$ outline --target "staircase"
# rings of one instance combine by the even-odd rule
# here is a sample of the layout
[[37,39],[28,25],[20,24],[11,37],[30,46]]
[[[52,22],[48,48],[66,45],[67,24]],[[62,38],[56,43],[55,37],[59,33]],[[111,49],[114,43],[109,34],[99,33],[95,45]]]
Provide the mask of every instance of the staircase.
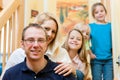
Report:
[[2,7],[0,7],[0,13],[2,11]]
[[[0,59],[1,63],[0,64],[2,64],[2,69],[4,69],[5,65],[7,61],[7,60],[12,52],[14,50],[19,47],[20,47],[21,36],[22,30],[24,26],[24,0],[11,0],[7,6],[6,4],[6,7],[2,9],[1,5],[0,8],[0,56],[1,54]],[[0,5],[2,1],[0,0]],[[1,66],[0,68],[1,70]]]

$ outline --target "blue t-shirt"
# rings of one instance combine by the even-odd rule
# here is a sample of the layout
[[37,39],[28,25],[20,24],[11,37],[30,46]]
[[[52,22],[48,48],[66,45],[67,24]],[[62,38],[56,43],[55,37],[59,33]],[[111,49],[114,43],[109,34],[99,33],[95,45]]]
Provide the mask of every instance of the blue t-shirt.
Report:
[[26,60],[23,62],[11,68],[6,71],[5,75],[4,75],[2,80],[76,80],[74,76],[71,74],[65,77],[63,75],[59,75],[55,73],[53,69],[59,64],[53,62],[49,60],[47,56],[45,56],[45,59],[47,59],[47,64],[45,68],[39,72],[37,74],[29,69],[26,64]]
[[111,27],[111,23],[104,24],[100,24],[93,23],[89,24],[91,32],[90,34],[91,44],[92,44],[91,48],[92,52],[96,55],[96,59],[99,60],[105,60],[112,59],[112,42]]

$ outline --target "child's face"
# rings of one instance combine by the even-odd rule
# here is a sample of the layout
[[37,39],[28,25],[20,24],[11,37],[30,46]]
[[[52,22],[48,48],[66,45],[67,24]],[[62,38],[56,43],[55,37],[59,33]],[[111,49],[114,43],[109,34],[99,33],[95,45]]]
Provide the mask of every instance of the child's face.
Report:
[[89,38],[90,31],[88,26],[84,26],[80,28],[82,29],[80,30],[82,33],[84,37],[84,38],[88,40]]
[[96,5],[96,8],[94,12],[94,18],[95,18],[97,22],[104,22],[105,20],[106,13],[103,7],[103,6],[98,5],[97,7]]
[[77,51],[81,48],[82,44],[82,36],[78,31],[74,30],[70,33],[68,40],[68,45],[71,50],[77,50]]

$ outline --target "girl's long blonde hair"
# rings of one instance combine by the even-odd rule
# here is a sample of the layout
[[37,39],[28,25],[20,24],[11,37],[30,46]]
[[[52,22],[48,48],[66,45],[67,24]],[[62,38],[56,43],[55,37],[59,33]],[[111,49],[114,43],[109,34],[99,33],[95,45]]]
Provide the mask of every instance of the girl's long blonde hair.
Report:
[[67,38],[62,47],[64,48],[68,51],[69,51],[68,42],[67,44],[69,37],[70,33],[74,30],[78,32],[82,35],[82,45],[80,49],[78,51],[79,58],[84,64],[85,62],[85,73],[86,71],[85,78],[88,74],[89,69],[89,65],[87,59],[87,54],[85,46],[85,42],[84,37],[82,33],[79,29],[78,29],[75,28],[71,30],[68,34]]

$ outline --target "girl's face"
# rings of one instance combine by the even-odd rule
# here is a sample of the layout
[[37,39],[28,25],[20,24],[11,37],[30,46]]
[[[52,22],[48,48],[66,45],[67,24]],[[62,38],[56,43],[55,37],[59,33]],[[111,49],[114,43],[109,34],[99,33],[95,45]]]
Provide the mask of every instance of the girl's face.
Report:
[[98,5],[97,7],[96,5],[96,8],[94,12],[94,18],[95,18],[97,22],[104,22],[105,20],[106,13],[103,7],[103,6]]
[[57,28],[56,23],[52,20],[48,20],[44,21],[44,22],[41,26],[46,30],[48,38],[47,43],[50,44],[54,39],[57,33]]
[[90,31],[88,26],[82,26],[80,29],[80,30],[82,33],[84,37],[84,39],[88,40],[89,38]]
[[77,50],[77,51],[81,48],[82,44],[82,36],[78,31],[74,30],[69,34],[68,43],[68,45],[69,49],[73,50]]

